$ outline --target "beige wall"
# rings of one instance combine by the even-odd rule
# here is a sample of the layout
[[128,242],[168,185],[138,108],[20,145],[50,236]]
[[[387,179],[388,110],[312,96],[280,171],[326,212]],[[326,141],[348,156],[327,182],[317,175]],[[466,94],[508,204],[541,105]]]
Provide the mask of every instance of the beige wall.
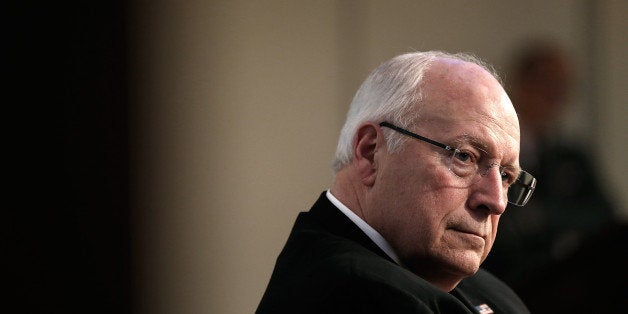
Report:
[[[626,89],[625,42],[619,29],[626,29],[626,2],[612,1],[597,4],[605,22],[593,35],[588,32],[586,1],[300,1],[135,1],[130,25],[132,64],[132,175],[132,218],[134,295],[137,313],[252,313],[260,299],[277,256],[299,211],[307,210],[332,179],[329,164],[348,103],[363,78],[374,66],[394,55],[411,50],[439,49],[474,52],[503,69],[516,44],[536,34],[546,34],[573,50],[579,63],[604,78],[596,93],[603,102],[595,108],[582,101],[567,119],[567,131],[585,135],[585,139],[598,135],[605,138],[595,150],[605,153],[599,157],[608,175],[608,185],[622,196],[623,208],[628,208],[628,186],[621,174],[628,173],[626,155]],[[589,68],[586,63],[591,37],[603,43],[605,61]],[[595,113],[600,121],[582,119]],[[584,86],[583,92],[596,86]]]

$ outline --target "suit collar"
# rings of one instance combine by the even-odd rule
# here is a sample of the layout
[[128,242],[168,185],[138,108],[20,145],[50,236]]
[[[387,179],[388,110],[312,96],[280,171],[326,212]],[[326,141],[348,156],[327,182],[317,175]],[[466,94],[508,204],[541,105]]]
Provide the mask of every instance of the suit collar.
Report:
[[381,249],[357,226],[344,214],[335,206],[332,204],[326,196],[326,192],[322,192],[318,199],[312,207],[309,212],[314,219],[323,227],[333,234],[346,238],[355,242],[391,262],[396,263]]

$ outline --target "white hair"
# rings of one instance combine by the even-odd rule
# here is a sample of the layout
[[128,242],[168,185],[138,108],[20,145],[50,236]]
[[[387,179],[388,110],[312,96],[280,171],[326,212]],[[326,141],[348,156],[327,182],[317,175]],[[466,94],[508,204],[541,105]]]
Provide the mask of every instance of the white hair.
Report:
[[[426,52],[416,52],[399,55],[383,63],[374,70],[360,86],[352,101],[343,127],[340,134],[335,155],[332,164],[332,169],[337,172],[351,162],[353,153],[353,138],[359,126],[363,123],[369,121],[377,123],[387,121],[403,128],[409,128],[418,117],[418,110],[411,109],[422,100],[421,85],[424,74],[431,64],[438,59],[455,59],[477,64],[489,72],[499,81],[499,77],[493,69],[475,56],[465,53],[453,54],[441,51],[428,51]],[[395,132],[385,132],[389,152],[395,152],[400,149],[406,138]]]

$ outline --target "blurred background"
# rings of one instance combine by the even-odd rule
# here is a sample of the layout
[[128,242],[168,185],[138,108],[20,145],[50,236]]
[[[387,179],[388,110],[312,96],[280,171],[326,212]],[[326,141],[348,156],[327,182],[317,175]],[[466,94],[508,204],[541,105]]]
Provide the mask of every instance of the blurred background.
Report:
[[[542,78],[558,92],[559,109],[550,112],[552,141],[580,147],[592,169],[568,168],[571,172],[591,174],[583,184],[593,183],[604,199],[604,213],[591,229],[587,213],[565,220],[584,227],[556,239],[565,256],[572,256],[582,239],[628,220],[628,127],[625,120],[628,115],[628,68],[625,58],[628,46],[623,34],[628,28],[628,2],[580,0],[533,1],[270,1],[142,1],[138,0],[56,4],[11,7],[5,31],[20,62],[7,62],[14,85],[39,86],[35,89],[14,90],[25,104],[38,104],[40,119],[53,127],[37,133],[53,148],[35,146],[38,152],[54,155],[39,166],[46,174],[28,191],[34,207],[9,214],[17,220],[4,230],[5,239],[16,252],[9,257],[11,275],[17,280],[10,299],[19,300],[24,313],[253,313],[269,279],[276,258],[299,211],[306,211],[332,180],[330,162],[349,102],[362,81],[375,66],[397,54],[418,50],[442,50],[473,53],[497,67],[509,91],[515,92],[519,55],[537,43],[557,49],[564,64],[556,75],[567,82],[552,86],[553,78]],[[625,242],[604,253],[585,255],[593,265],[616,265],[603,276],[625,276],[627,265],[605,264],[628,251]],[[553,220],[571,216],[567,207],[557,218],[542,211],[562,205],[560,198],[550,205],[538,205],[529,217],[515,220],[551,228]],[[540,181],[539,189],[560,189],[572,179],[556,180]],[[536,312],[549,308],[531,292],[527,292]],[[506,273],[499,261],[492,261],[494,269],[517,283],[516,275]],[[502,228],[517,237],[517,228],[535,231],[526,224]],[[598,267],[574,269],[579,275],[598,272]],[[593,201],[591,211],[601,213],[597,202]],[[593,300],[600,303],[615,302],[609,298]]]

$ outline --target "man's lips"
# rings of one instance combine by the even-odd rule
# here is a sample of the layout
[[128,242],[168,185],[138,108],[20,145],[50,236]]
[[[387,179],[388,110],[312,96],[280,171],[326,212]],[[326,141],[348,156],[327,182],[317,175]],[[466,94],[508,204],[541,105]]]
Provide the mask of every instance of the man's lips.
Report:
[[464,228],[460,228],[455,227],[451,228],[449,228],[457,232],[463,233],[476,236],[482,238],[482,239],[486,239],[486,235],[481,232],[479,232],[472,230]]

